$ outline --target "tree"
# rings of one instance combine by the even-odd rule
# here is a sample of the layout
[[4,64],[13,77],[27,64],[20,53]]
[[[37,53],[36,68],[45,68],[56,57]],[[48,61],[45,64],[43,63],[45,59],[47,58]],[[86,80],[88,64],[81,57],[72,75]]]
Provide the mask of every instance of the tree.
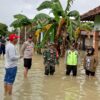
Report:
[[42,3],[40,5],[37,9],[39,11],[45,9],[51,9],[51,13],[53,13],[54,17],[54,19],[57,23],[58,24],[56,28],[56,36],[55,38],[56,42],[58,41],[61,36],[63,40],[64,45],[63,43],[63,50],[65,47],[65,40],[68,33],[69,36],[69,43],[72,43],[73,39],[75,40],[75,34],[76,36],[75,32],[78,27],[80,27],[80,16],[78,11],[74,10],[75,11],[70,11],[71,6],[74,0],[67,0],[66,4],[67,3],[66,9],[63,9],[63,8],[59,0],[51,0],[49,1],[45,1]]
[[25,29],[25,40],[26,42],[26,37],[27,29],[26,31],[27,26],[32,24],[30,20],[30,18],[29,20],[26,16],[26,18],[22,18],[21,20],[21,24]]
[[6,24],[0,23],[0,33],[1,37],[3,34],[4,36],[8,34],[8,26]]
[[[58,23],[58,27],[56,37],[57,35],[57,39],[60,35],[62,34],[60,34],[63,26],[65,25],[66,30],[64,30],[68,33],[69,33],[70,40],[72,40],[74,37],[74,32],[76,28],[80,26],[80,16],[78,11],[74,10],[75,11],[70,11],[71,4],[72,4],[74,0],[67,0],[67,5],[65,10],[63,10],[63,8],[59,0],[53,0],[49,1],[45,1],[41,4],[40,5],[37,9],[39,11],[45,9],[51,9],[52,14],[53,12],[54,18]],[[71,19],[72,16],[74,19]]]
[[17,29],[20,36],[21,30],[22,29],[24,28],[25,33],[24,37],[25,35],[25,41],[26,39],[26,26],[31,24],[31,20],[29,19],[24,15],[20,14],[18,14],[14,15],[15,20],[14,21],[14,22],[11,23],[11,27],[14,27],[14,29]]
[[[36,32],[35,33],[36,39],[39,44],[40,42],[40,45],[40,46],[37,47],[43,47],[43,46],[47,40],[50,35],[49,33],[51,32],[47,33],[47,32],[50,28],[52,25],[51,24],[52,18],[46,14],[42,13],[41,13],[37,15],[36,15],[33,20],[33,23],[35,23],[34,28]],[[43,34],[43,41],[42,39],[41,44],[40,41],[41,39],[41,34]],[[48,35],[48,36],[47,37],[47,35]]]

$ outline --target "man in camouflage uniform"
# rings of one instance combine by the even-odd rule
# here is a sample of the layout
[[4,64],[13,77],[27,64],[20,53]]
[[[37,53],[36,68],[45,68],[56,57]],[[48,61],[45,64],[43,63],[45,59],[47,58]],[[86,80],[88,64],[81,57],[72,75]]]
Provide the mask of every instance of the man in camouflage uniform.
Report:
[[56,49],[54,47],[54,43],[50,43],[49,46],[49,48],[48,49],[44,51],[43,55],[44,59],[45,71],[45,75],[50,75],[48,74],[53,75],[55,71],[55,66],[57,63]]

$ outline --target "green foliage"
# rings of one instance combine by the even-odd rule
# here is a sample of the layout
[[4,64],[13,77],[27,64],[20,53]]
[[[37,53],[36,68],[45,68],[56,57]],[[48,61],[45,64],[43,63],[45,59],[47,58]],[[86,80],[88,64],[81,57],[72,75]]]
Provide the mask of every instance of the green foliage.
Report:
[[47,25],[50,21],[51,19],[51,17],[46,14],[42,13],[41,13],[39,14],[38,14],[34,17],[33,22],[37,24],[41,24],[43,26]]
[[21,25],[24,26],[32,24],[31,23],[30,19],[26,18],[24,18],[20,20]]
[[51,13],[52,12],[54,16],[56,21],[59,22],[60,16],[64,15],[63,8],[59,0],[52,0],[50,1],[45,1],[41,4],[40,5],[37,9],[39,11],[45,9],[51,9]]
[[74,0],[67,0],[67,5],[65,11],[66,12],[68,12],[69,11],[72,4]]
[[20,20],[16,20],[12,22],[10,26],[16,28],[21,27],[21,21]]
[[19,14],[17,14],[15,15],[14,16],[15,19],[20,19],[27,18],[25,15]]
[[[50,29],[45,32],[44,35],[42,42],[39,44],[36,45],[36,48],[41,48],[44,47],[45,43],[47,43],[48,39],[49,39],[54,42],[54,35],[55,35],[56,24],[53,24],[50,28]],[[52,34],[51,36],[50,34]],[[51,33],[51,32],[53,32]]]
[[38,14],[37,14],[32,21],[35,25],[34,26],[32,29],[32,30],[36,31],[37,29],[41,29],[52,21],[52,18],[46,14],[42,13]]
[[[49,1],[44,1],[37,9],[37,10],[41,10],[49,8],[50,9],[51,9],[52,14],[53,12],[54,18],[58,24],[59,22],[60,24],[60,19],[63,18],[65,19],[66,27],[66,31],[68,32],[70,39],[70,41],[72,41],[74,37],[74,32],[77,27],[80,27],[80,16],[79,12],[75,10],[71,11],[70,10],[72,4],[74,0],[67,0],[67,5],[65,10],[63,10],[63,8],[60,2],[60,0],[53,0]],[[71,19],[72,16],[74,19]]]
[[50,16],[44,13],[39,13],[41,14],[37,14],[34,18],[34,20],[42,19],[46,19],[44,18],[49,19],[50,19]]
[[92,30],[94,26],[94,24],[93,23],[85,22],[86,23],[82,23],[80,27],[81,30],[92,31]]
[[50,1],[45,1],[41,4],[40,5],[37,9],[39,11],[45,9],[52,8],[52,2]]
[[8,33],[8,28],[6,24],[0,23],[0,35],[7,35]]
[[73,39],[73,35],[74,33],[72,21],[71,20],[68,26],[67,27],[67,31],[71,42]]
[[29,19],[24,15],[20,14],[15,14],[17,15],[14,15],[15,20],[12,22],[10,26],[16,28],[20,28],[21,26],[25,26],[31,24],[31,20]]
[[80,15],[78,11],[74,10],[72,12],[71,10],[68,14],[68,16],[76,18],[74,19],[76,20],[80,20]]

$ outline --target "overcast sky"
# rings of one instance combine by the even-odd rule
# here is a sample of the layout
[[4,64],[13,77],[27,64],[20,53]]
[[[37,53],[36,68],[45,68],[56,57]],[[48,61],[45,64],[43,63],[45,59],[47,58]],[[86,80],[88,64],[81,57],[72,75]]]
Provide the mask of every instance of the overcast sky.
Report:
[[[30,18],[33,18],[37,13],[41,13],[36,10],[36,8],[40,5],[38,4],[42,4],[40,3],[46,0],[0,0],[0,22],[4,23],[8,25],[12,24],[11,23],[14,19],[13,20],[13,15],[20,13],[24,14],[25,15]],[[71,10],[77,10],[81,13],[79,14],[82,14],[93,8],[94,8],[100,5],[100,0],[75,0],[71,8]],[[66,1],[68,0],[60,0],[64,8],[66,7]],[[42,12],[47,13],[48,15],[49,11],[47,10],[43,10]]]

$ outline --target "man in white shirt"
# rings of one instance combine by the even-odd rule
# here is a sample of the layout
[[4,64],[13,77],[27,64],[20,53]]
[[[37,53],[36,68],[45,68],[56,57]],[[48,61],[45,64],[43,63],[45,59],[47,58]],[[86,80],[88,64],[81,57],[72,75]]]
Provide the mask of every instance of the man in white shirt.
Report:
[[19,37],[15,34],[10,34],[9,39],[10,42],[6,45],[6,54],[5,58],[6,56],[5,61],[5,69],[6,71],[4,80],[4,84],[5,94],[7,94],[11,95],[12,93],[12,87],[15,80],[16,75],[17,71],[17,67],[18,59],[22,58],[19,56],[18,57],[17,51],[15,47],[15,46],[17,43]]

